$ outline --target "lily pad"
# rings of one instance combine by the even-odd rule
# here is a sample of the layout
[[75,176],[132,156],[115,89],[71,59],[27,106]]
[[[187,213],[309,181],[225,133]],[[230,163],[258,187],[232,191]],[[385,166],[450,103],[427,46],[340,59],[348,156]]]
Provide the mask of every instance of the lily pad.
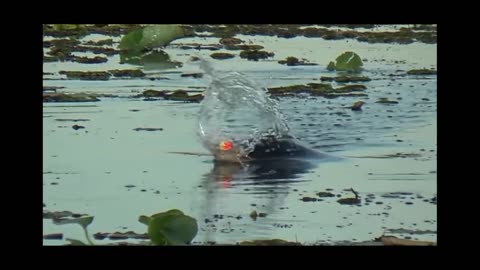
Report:
[[179,25],[155,25],[153,26],[147,26],[142,29],[138,29],[130,32],[123,37],[119,44],[119,48],[123,50],[131,50],[140,51],[146,49],[158,48],[167,45],[172,41],[179,38],[186,36],[186,31]]
[[143,215],[139,217],[139,222],[146,225],[147,226],[148,226],[151,218],[147,216]]
[[331,60],[327,66],[327,70],[330,71],[334,71],[335,69],[335,63],[332,61]]
[[[357,72],[362,70],[363,63],[359,55],[353,52],[349,51],[342,53],[341,55],[336,58],[336,62],[334,68],[337,71],[342,71]],[[333,66],[332,68],[331,62],[328,66],[327,69],[332,70]]]
[[165,212],[154,214],[149,218],[145,216],[140,216],[139,221],[145,224],[148,224],[148,234],[152,242],[157,245],[181,245],[190,243],[196,235],[198,231],[197,221],[193,218],[176,209],[173,209]]

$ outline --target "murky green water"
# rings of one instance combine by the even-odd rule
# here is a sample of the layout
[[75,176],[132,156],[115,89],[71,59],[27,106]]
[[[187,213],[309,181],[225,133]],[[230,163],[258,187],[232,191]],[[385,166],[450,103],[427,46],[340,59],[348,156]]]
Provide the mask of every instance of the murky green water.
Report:
[[[294,135],[307,145],[341,159],[327,160],[314,164],[306,163],[273,164],[245,169],[237,166],[215,165],[209,156],[192,156],[167,153],[173,151],[206,152],[196,135],[199,104],[164,101],[144,101],[140,98],[101,98],[99,103],[44,103],[43,137],[44,197],[45,209],[52,211],[68,210],[96,216],[89,228],[89,233],[123,231],[145,232],[145,226],[137,221],[139,214],[150,214],[174,208],[179,209],[198,220],[199,232],[194,242],[234,243],[242,240],[279,238],[308,244],[344,241],[360,242],[373,239],[384,233],[421,240],[436,241],[436,233],[414,233],[428,230],[436,232],[437,206],[427,201],[436,196],[436,76],[396,77],[388,76],[398,70],[436,67],[436,45],[416,43],[401,45],[360,43],[352,40],[327,41],[319,38],[291,38],[236,36],[244,40],[258,44],[275,53],[273,60],[254,62],[238,58],[220,61],[212,60],[218,70],[242,71],[266,87],[320,82],[320,76],[332,76],[325,68],[327,63],[345,50],[353,50],[366,60],[363,75],[373,79],[366,83],[368,97],[327,99],[320,97],[280,97],[279,105]],[[115,94],[126,97],[148,89],[198,89],[206,86],[204,79],[181,77],[182,73],[197,72],[195,66],[185,65],[177,70],[147,71],[148,77],[161,77],[169,80],[142,79],[98,81],[57,80],[63,75],[45,75],[44,86],[65,86],[59,91]],[[44,63],[44,72],[57,72],[61,70],[91,70],[127,69],[135,66],[120,64],[118,54],[104,64]],[[212,51],[175,49],[177,43],[218,43],[218,38],[189,38],[175,41],[166,51],[174,61],[185,62],[193,54],[208,56]],[[54,225],[50,219],[44,219],[44,234],[62,232],[66,238],[85,239],[79,225]],[[288,56],[302,57],[321,65],[289,67],[276,63]],[[353,196],[350,187],[358,192],[362,200],[361,206],[340,205],[336,199]],[[304,202],[302,197],[317,197],[315,193],[328,190],[336,196],[313,202]],[[360,113],[343,108],[358,100],[367,102]],[[412,153],[417,155],[391,158],[361,158],[357,157],[391,155],[398,153]],[[380,97],[398,100],[399,104],[389,105],[374,103]],[[133,131],[138,127],[163,128],[162,131]],[[267,215],[253,220],[249,215],[254,210]],[[44,240],[45,245],[65,244],[63,240]],[[82,122],[57,121],[65,118],[90,120]],[[83,125],[85,129],[72,130],[74,124]],[[105,39],[100,35],[94,35],[94,39]],[[98,243],[112,242],[98,239]]]

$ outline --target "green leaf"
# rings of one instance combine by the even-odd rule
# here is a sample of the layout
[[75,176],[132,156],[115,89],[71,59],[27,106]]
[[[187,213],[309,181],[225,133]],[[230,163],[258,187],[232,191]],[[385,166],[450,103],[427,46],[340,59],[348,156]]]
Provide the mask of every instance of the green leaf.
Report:
[[171,209],[171,210],[164,212],[162,212],[152,215],[151,218],[160,217],[168,215],[178,216],[183,215],[185,214],[181,211],[177,209]]
[[138,220],[139,222],[148,226],[151,218],[147,216],[143,215],[141,215]]
[[82,217],[80,218],[78,223],[84,228],[86,229],[88,226],[89,225],[93,222],[94,217],[92,216],[85,216],[87,217]]
[[142,40],[143,36],[143,29],[138,29],[133,31],[132,31],[125,35],[121,40],[119,46],[120,49],[125,50],[141,50],[142,48],[140,44]]
[[148,228],[148,234],[152,242],[157,245],[181,245],[190,243],[196,235],[198,231],[197,221],[193,218],[184,214],[180,210],[174,209],[166,212],[156,214],[151,216]]
[[90,245],[94,245],[94,244],[91,240],[88,234],[87,228],[93,221],[94,217],[92,216],[83,216],[85,217],[75,218],[61,218],[53,219],[53,223],[57,225],[74,224],[79,224],[82,228],[85,234],[85,236]]
[[349,52],[345,52],[336,58],[335,70],[339,71],[359,71],[362,69],[363,63],[360,57],[356,53],[348,51]]
[[153,26],[148,26],[141,29],[135,30],[125,35],[122,39],[120,43],[119,48],[123,50],[141,50],[149,48],[157,48],[162,47],[168,45],[172,41],[179,38],[184,37],[186,34],[185,30],[179,25],[157,25]]
[[157,25],[155,26],[148,26],[144,28],[143,36],[144,34],[143,40],[144,46],[149,46],[147,47],[154,48],[161,47],[167,45],[174,40],[185,36],[185,33],[183,29],[180,25]]
[[327,70],[332,71],[336,70],[335,69],[335,63],[332,61],[330,61],[327,67]]

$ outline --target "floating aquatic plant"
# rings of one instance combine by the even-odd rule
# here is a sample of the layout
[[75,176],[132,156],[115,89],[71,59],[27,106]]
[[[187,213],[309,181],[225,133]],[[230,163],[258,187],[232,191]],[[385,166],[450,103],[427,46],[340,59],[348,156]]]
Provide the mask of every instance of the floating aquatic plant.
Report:
[[162,47],[168,45],[172,41],[176,39],[181,38],[187,35],[188,30],[180,25],[175,25],[161,25],[147,26],[141,29],[134,30],[126,34],[122,39],[119,44],[119,48],[123,50],[133,50],[140,51],[145,49],[149,49]]
[[353,52],[349,51],[342,53],[341,55],[336,58],[336,63],[330,62],[327,67],[327,70],[334,71],[332,70],[340,71],[357,72],[362,70],[363,63],[359,55]]
[[196,235],[198,231],[198,227],[196,219],[186,215],[181,210],[173,209],[168,211],[155,214],[149,217],[143,215],[139,217],[139,222],[140,222],[148,226],[148,234],[153,244],[158,245],[182,245],[190,243]]

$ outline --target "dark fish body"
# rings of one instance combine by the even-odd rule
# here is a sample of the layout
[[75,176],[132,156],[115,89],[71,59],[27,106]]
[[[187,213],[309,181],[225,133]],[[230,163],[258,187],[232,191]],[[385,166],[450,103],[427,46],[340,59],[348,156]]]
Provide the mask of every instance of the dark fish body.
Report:
[[254,150],[247,156],[255,161],[263,160],[280,159],[315,159],[327,156],[306,146],[302,145],[302,143],[297,140],[293,138],[281,139],[275,139],[267,138],[262,140],[256,144]]
[[[320,161],[331,161],[338,158],[311,149],[294,138],[285,138],[281,139],[265,138],[255,145],[254,150],[250,153],[246,159],[242,159],[240,163],[237,158],[217,158],[215,161],[215,167],[218,171],[227,172],[228,175],[245,174],[251,179],[293,179],[306,172],[317,167]],[[249,165],[244,166],[241,163]]]
[[218,151],[214,152],[215,162],[225,163],[223,162],[258,164],[275,162],[276,163],[292,163],[292,161],[304,161],[310,163],[315,163],[320,160],[325,160],[327,158],[332,158],[332,156],[328,155],[312,149],[304,145],[299,141],[292,137],[278,139],[271,137],[264,137],[257,143],[256,143],[252,152],[245,156],[238,156],[238,151]]

